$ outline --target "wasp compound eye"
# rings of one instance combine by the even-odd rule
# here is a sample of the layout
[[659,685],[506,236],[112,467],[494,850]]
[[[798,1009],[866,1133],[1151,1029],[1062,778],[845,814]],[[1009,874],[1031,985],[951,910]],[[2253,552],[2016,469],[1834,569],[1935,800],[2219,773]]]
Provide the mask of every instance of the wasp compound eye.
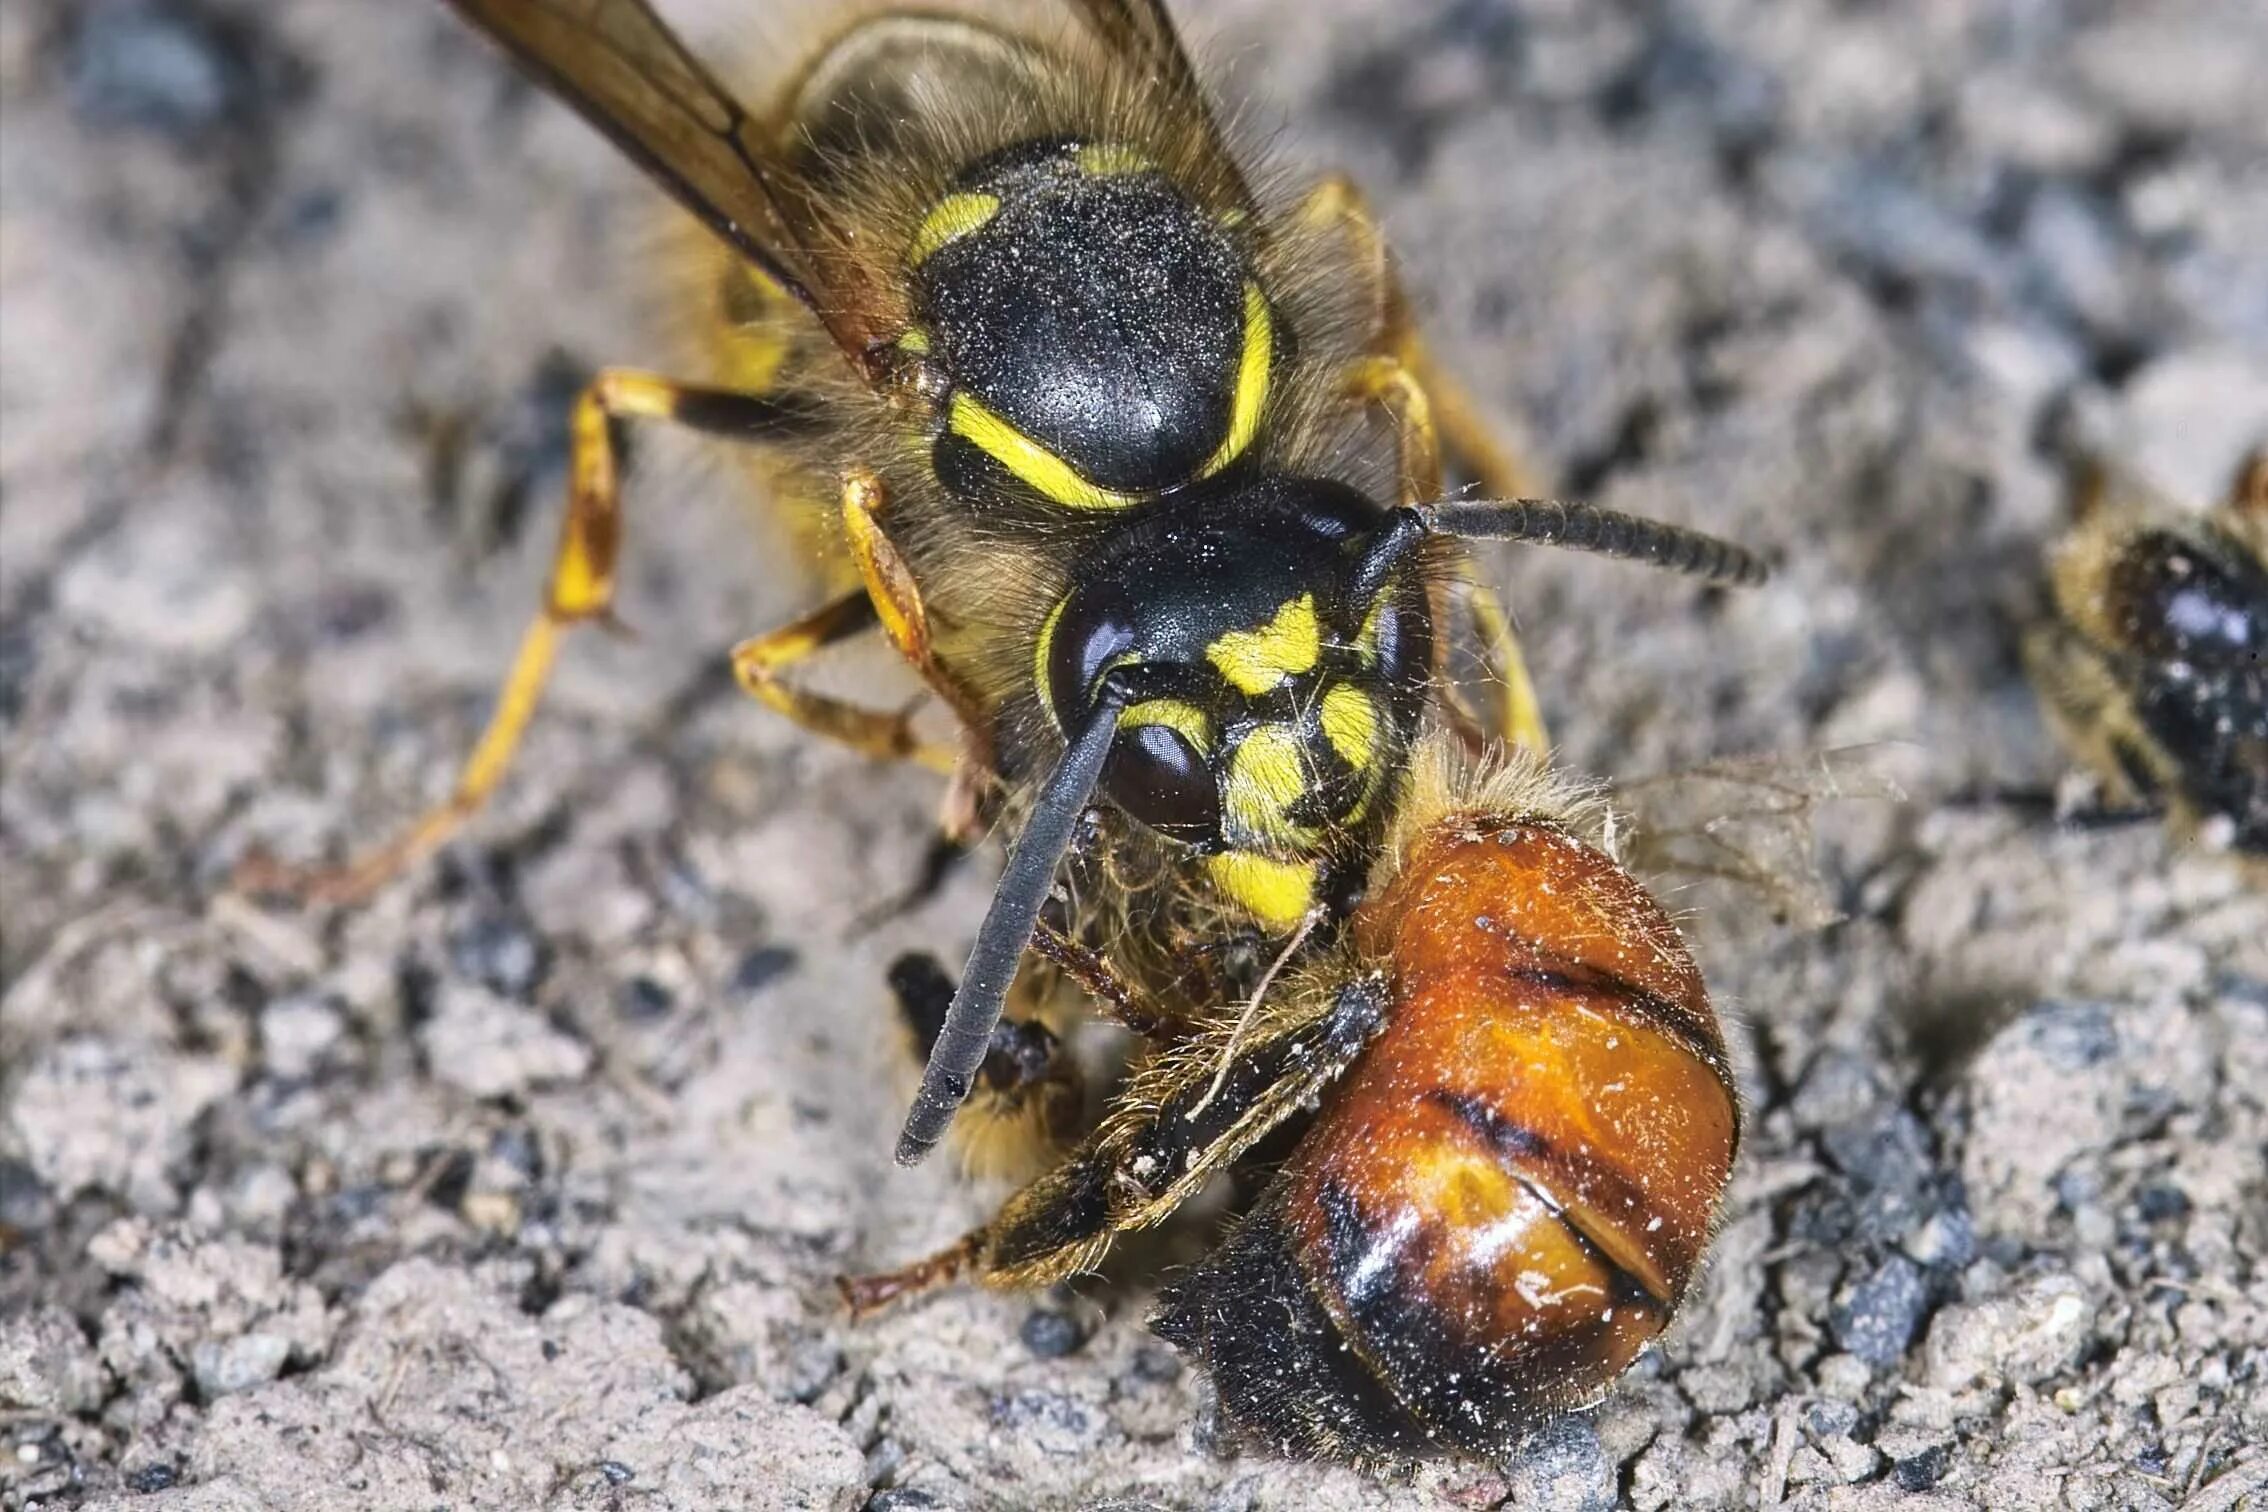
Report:
[[1157,698],[1128,708],[1103,773],[1102,786],[1109,796],[1137,820],[1175,838],[1193,842],[1208,840],[1219,832],[1221,813],[1219,787],[1208,758],[1216,740],[1212,719],[1196,706],[1181,699]]

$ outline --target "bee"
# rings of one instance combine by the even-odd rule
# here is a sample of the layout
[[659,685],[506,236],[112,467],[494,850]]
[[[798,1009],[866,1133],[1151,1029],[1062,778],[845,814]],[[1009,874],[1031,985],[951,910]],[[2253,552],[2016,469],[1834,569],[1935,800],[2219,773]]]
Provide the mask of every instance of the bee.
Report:
[[2095,778],[2106,806],[2133,811],[2171,810],[2181,826],[2243,853],[2268,856],[2268,450],[2244,461],[2227,499],[2201,520],[2112,482],[2099,467],[2084,468],[2077,479],[2076,524],[2050,555],[2050,585],[2055,618],[2026,637],[2024,660],[2045,709],[2068,748]]
[[1600,816],[1525,757],[1476,771],[1435,734],[1413,755],[1414,780],[1345,931],[1275,988],[1254,1020],[1225,1015],[1144,1065],[1091,1138],[955,1247],[904,1271],[844,1283],[856,1310],[967,1274],[995,1286],[1039,1286],[1094,1267],[1118,1233],[1155,1223],[1269,1136],[1300,1129],[1289,1154],[1218,1247],[1169,1286],[1152,1326],[1209,1372],[1225,1415],[1246,1436],[1289,1455],[1389,1464],[1444,1450],[1499,1457],[1547,1417],[1595,1402],[1667,1326],[1702,1260],[1739,1140],[1741,1116],[1720,1028],[1689,952],[1666,912],[1609,853],[1583,838]]
[[[567,513],[546,596],[451,798],[376,853],[321,880],[335,897],[365,890],[456,833],[492,792],[535,709],[567,629],[610,616],[624,529],[613,429],[622,420],[664,420],[766,449],[785,505],[823,522],[814,533],[853,585],[805,617],[736,647],[732,663],[746,691],[808,728],[869,754],[959,769],[978,812],[1013,836],[1008,862],[941,1022],[896,1150],[902,1164],[925,1157],[994,1059],[1008,993],[1032,945],[1106,1006],[1147,996],[1175,1018],[1331,945],[1356,903],[1407,782],[1410,746],[1431,716],[1540,750],[1545,737],[1506,617],[1469,569],[1464,542],[1528,540],[1639,560],[1718,584],[1761,581],[1761,560],[1711,536],[1584,505],[1520,497],[1520,470],[1424,348],[1376,221],[1343,177],[1279,203],[1231,149],[1161,0],[1067,0],[1053,27],[1014,28],[970,13],[890,10],[856,19],[786,71],[764,106],[751,108],[687,49],[643,0],[447,0],[612,140],[704,227],[715,249],[690,286],[713,375],[698,384],[620,368],[599,372],[573,410]],[[904,711],[869,708],[803,687],[797,670],[820,649],[879,631],[960,723],[961,748],[923,740]],[[1446,669],[1458,646],[1476,648],[1498,700],[1482,709]],[[1479,477],[1490,498],[1446,497],[1444,456]],[[1068,931],[1041,916],[1065,896],[1081,899]],[[1114,938],[1145,959],[1124,970],[1107,958]]]

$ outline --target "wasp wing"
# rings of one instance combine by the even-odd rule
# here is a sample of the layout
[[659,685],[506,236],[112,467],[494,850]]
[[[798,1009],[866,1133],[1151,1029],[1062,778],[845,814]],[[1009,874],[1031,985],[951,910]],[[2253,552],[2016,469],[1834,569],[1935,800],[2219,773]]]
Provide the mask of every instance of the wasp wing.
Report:
[[584,116],[718,236],[812,310],[839,346],[864,370],[877,339],[878,301],[822,206],[780,156],[762,126],[693,56],[645,0],[445,0],[451,7],[508,51],[547,88]]
[[1162,0],[1071,0],[1072,7],[1107,49],[1150,80],[1204,132],[1220,171],[1247,212],[1255,207],[1251,188],[1226,140],[1173,21]]

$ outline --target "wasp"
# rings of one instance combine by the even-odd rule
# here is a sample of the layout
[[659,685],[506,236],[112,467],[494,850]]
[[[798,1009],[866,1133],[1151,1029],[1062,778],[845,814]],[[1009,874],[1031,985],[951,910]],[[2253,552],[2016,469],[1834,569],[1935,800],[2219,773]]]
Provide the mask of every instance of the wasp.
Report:
[[2171,810],[2183,828],[2250,855],[2268,855],[2268,450],[2246,458],[2225,501],[2202,518],[2185,514],[2090,465],[2077,472],[2074,526],[2049,555],[2053,619],[2026,637],[2024,659],[2046,711],[2068,748],[2096,779],[2105,806],[2130,811]]
[[1476,770],[1435,734],[1412,755],[1413,780],[1346,930],[1277,985],[1256,1020],[1224,1015],[1143,1066],[1093,1135],[960,1244],[910,1269],[844,1284],[853,1308],[868,1309],[965,1273],[1002,1286],[1038,1286],[1095,1267],[1118,1233],[1160,1222],[1210,1178],[1288,1128],[1297,1141],[1227,1238],[1169,1286],[1152,1327],[1206,1367],[1228,1418],[1247,1436],[1290,1455],[1388,1464],[1444,1449],[1499,1456],[1548,1416],[1595,1402],[1668,1324],[1703,1256],[1740,1137],[1740,1112],[1722,1036],[1699,973],[1672,920],[1610,853],[1585,838],[1600,814],[1526,758]]
[[[632,158],[707,234],[683,293],[708,371],[698,383],[620,367],[600,371],[573,405],[567,509],[546,592],[451,796],[374,853],[336,870],[267,880],[335,899],[362,894],[455,835],[493,792],[538,705],[566,631],[611,617],[625,525],[615,431],[626,420],[670,422],[761,450],[784,505],[804,519],[845,590],[807,615],[735,647],[732,666],[746,691],[802,725],[871,755],[915,759],[963,774],[971,809],[1014,835],[1009,861],[945,1013],[896,1152],[908,1164],[930,1151],[996,1051],[1008,991],[1033,943],[1108,1004],[1131,999],[1095,952],[1040,917],[1052,893],[1080,893],[1120,937],[1172,958],[1183,940],[1328,942],[1355,902],[1406,781],[1409,746],[1429,713],[1541,750],[1543,726],[1502,607],[1469,570],[1466,541],[1533,541],[1639,560],[1715,583],[1755,583],[1766,569],[1750,552],[1697,532],[1589,506],[1520,497],[1521,470],[1424,347],[1381,232],[1351,182],[1335,176],[1299,198],[1264,195],[1228,142],[1161,0],[1066,0],[1055,25],[1020,29],[971,14],[891,10],[857,19],[776,77],[763,107],[751,107],[684,46],[644,0],[446,0]],[[812,691],[795,670],[824,648],[879,632],[959,721],[960,748],[923,739],[907,716]],[[1477,647],[1496,706],[1480,710],[1448,668],[1457,646]],[[1182,994],[1201,1006],[1253,972],[1232,963]],[[1478,477],[1490,498],[1444,495],[1445,457]],[[1358,438],[1382,423],[1390,462]]]

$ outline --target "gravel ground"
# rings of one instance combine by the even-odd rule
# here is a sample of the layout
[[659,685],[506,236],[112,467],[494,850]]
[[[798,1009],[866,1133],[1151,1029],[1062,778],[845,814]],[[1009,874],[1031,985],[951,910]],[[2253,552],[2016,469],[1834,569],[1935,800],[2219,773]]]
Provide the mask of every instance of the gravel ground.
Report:
[[1375,190],[1444,349],[1569,490],[1768,544],[1786,564],[1769,589],[1731,597],[1536,552],[1504,566],[1567,762],[1623,782],[1744,753],[1802,766],[1827,751],[1903,792],[1827,804],[1815,817],[1831,927],[1794,928],[1757,889],[1668,879],[1733,1029],[1752,1124],[1713,1265],[1667,1343],[1597,1412],[1555,1426],[1515,1465],[1438,1467],[1386,1485],[1233,1452],[1192,1374],[1140,1324],[1154,1274],[1204,1238],[1172,1231],[1112,1277],[1044,1298],[953,1292],[861,1327],[837,1314],[828,1279],[944,1242],[998,1193],[887,1161],[908,1074],[884,1015],[881,963],[914,944],[958,951],[983,907],[984,867],[877,931],[858,922],[918,864],[936,787],[816,746],[730,693],[719,651],[808,600],[704,453],[658,436],[638,446],[628,638],[579,641],[508,790],[467,841],[351,913],[262,912],[225,886],[249,846],[302,856],[368,841],[444,789],[533,598],[553,526],[563,399],[594,364],[658,359],[629,236],[650,214],[632,174],[430,6],[315,0],[8,0],[1,6],[0,693],[0,1505],[164,1509],[535,1507],[1373,1506],[2237,1509],[2268,1498],[2268,897],[2155,826],[2051,822],[2062,767],[2016,660],[2073,442],[2107,447],[2174,496],[2203,503],[2268,426],[2268,13],[2254,0],[1623,0],[1218,0],[1199,24],[1305,166],[1343,163]]

